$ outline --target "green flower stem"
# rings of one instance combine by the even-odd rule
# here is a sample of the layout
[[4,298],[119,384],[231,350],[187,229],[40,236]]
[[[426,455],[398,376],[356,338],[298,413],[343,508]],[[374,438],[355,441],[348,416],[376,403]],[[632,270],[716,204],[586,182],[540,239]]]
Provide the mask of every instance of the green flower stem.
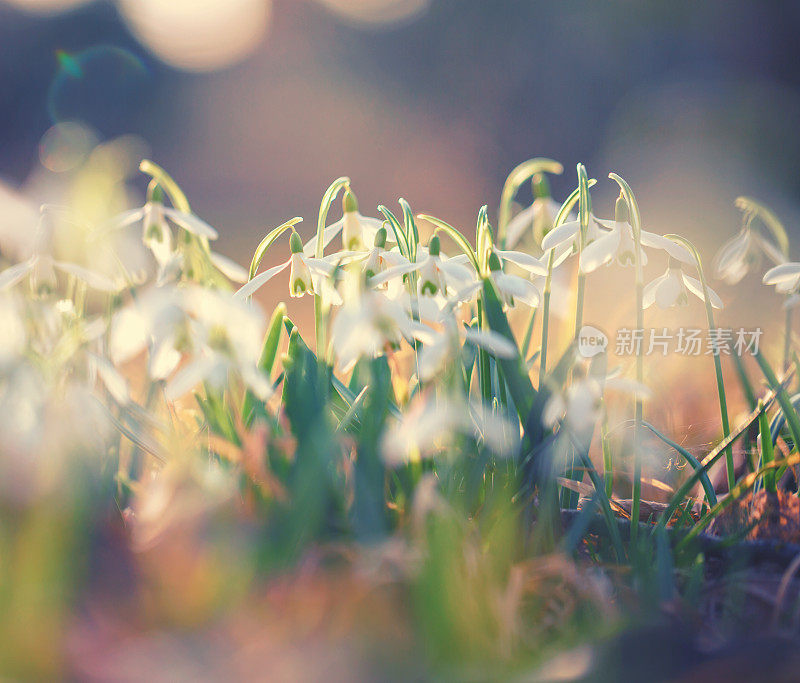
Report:
[[[666,236],[684,246],[690,251],[696,263],[696,267],[703,290],[706,314],[709,333],[713,334],[716,329],[708,287],[702,264],[701,258],[697,250],[691,242],[677,235],[671,234]],[[723,432],[723,437],[727,438],[730,433],[730,427],[725,389],[720,354],[714,354],[714,361],[718,394]],[[726,451],[726,468],[729,491],[733,489],[735,482],[735,475],[732,446],[729,445]]]
[[[588,177],[584,165],[579,163],[577,167],[579,194],[579,213],[580,229],[578,241],[578,256],[579,262],[586,241],[591,209],[591,199],[589,193]],[[585,275],[581,270],[579,265],[578,273],[575,318],[575,338],[577,340],[582,324],[585,290]]]
[[784,342],[783,355],[783,371],[786,372],[789,368],[791,361],[791,347],[792,325],[792,308],[787,306],[785,317]]
[[[348,177],[343,176],[335,180],[326,191],[321,202],[318,218],[316,238],[315,258],[322,258],[324,251],[324,230],[326,226],[328,213],[333,202],[341,190],[349,185],[350,181]],[[326,328],[324,322],[322,299],[319,293],[314,294],[314,308],[316,353],[318,358],[323,358],[326,352]]]
[[[547,350],[549,331],[549,318],[550,300],[555,251],[551,249],[548,261],[548,267],[543,294],[542,311],[542,334],[540,352],[539,381],[539,388],[543,387],[547,370]],[[554,221],[554,228],[563,224],[579,198],[580,188],[576,188],[566,199]],[[597,180],[589,179],[589,188],[594,185]]]
[[[636,199],[627,182],[615,173],[610,173],[608,177],[619,184],[621,194],[626,202],[635,245],[636,309],[636,329],[644,329],[643,291],[644,290],[641,239],[641,216]],[[635,399],[633,451],[634,465],[631,518],[633,522],[631,526],[631,546],[635,548],[638,534],[638,525],[641,497],[642,462],[641,451],[643,416],[643,401],[638,392]],[[636,379],[638,383],[643,384],[644,353],[643,344],[639,344],[637,349],[636,368]]]
[[559,174],[563,173],[563,166],[558,162],[545,158],[534,158],[520,164],[511,171],[504,185],[501,195],[498,219],[498,226],[497,241],[504,249],[507,226],[510,220],[513,200],[520,187],[536,174],[545,173]]

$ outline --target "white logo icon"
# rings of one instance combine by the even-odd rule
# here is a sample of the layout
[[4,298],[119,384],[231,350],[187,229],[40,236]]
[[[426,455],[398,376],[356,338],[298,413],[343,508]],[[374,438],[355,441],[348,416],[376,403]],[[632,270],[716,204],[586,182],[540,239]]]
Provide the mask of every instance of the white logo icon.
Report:
[[578,351],[581,356],[585,358],[591,358],[605,351],[608,345],[608,338],[605,333],[595,327],[586,325],[581,328],[578,337]]

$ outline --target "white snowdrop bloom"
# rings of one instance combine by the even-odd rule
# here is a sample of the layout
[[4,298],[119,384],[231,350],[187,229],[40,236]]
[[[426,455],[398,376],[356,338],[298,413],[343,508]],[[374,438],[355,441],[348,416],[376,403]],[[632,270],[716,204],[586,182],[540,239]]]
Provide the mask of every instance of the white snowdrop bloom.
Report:
[[378,291],[366,290],[347,296],[344,304],[334,318],[331,330],[331,341],[335,355],[344,372],[350,371],[360,357],[375,357],[381,354],[388,344],[399,344],[403,338],[410,342],[415,339],[428,343],[434,339],[434,332],[428,327],[411,319],[401,304]]
[[[580,270],[588,274],[603,265],[614,261],[623,266],[631,266],[635,264],[636,248],[632,227],[627,219],[627,206],[623,198],[619,197],[616,202],[615,213],[616,217],[614,221],[601,220],[591,214],[585,242],[580,255]],[[683,246],[667,238],[645,230],[640,230],[641,247],[657,248],[664,251],[674,259],[690,264],[694,262],[691,253]],[[562,224],[543,239],[543,249],[557,248],[567,242],[573,242],[580,233],[580,221]],[[647,264],[647,254],[642,250],[641,254],[642,266]]]
[[513,247],[530,231],[537,244],[541,244],[543,237],[551,230],[555,219],[561,209],[561,205],[550,197],[536,197],[531,205],[519,212],[508,224],[506,228],[506,246]]
[[714,265],[715,276],[730,284],[738,284],[749,271],[758,268],[764,254],[777,265],[783,264],[786,260],[778,247],[747,224],[739,233],[723,245],[715,256]]
[[[541,296],[539,291],[532,281],[514,274],[508,274],[502,271],[500,261],[496,253],[492,253],[489,259],[489,277],[493,282],[504,303],[509,306],[514,306],[517,301],[532,307],[538,306]],[[482,281],[478,280],[468,285],[454,294],[451,300],[459,302],[468,301],[472,299],[482,287]],[[541,266],[538,260],[534,259]]]
[[451,317],[442,331],[435,335],[433,339],[425,342],[418,354],[418,365],[419,377],[423,382],[427,382],[434,378],[446,369],[448,365],[458,361],[462,343],[466,342],[486,351],[493,356],[500,359],[512,358],[518,354],[516,346],[502,335],[491,330],[482,330],[464,327]]
[[264,401],[272,394],[270,379],[258,369],[264,331],[264,320],[254,306],[221,291],[192,286],[182,291],[186,309],[191,315],[193,359],[176,373],[168,383],[166,389],[167,398],[175,401],[203,381],[221,389],[227,385],[229,373],[235,372],[256,396]]
[[[290,240],[290,246],[291,254],[288,260],[257,275],[235,293],[235,298],[242,299],[250,297],[267,282],[290,266],[289,285],[290,296],[298,298],[306,294],[315,294],[320,293],[322,279],[328,278],[333,274],[335,267],[330,259],[338,255],[329,256],[325,259],[318,259],[304,255],[302,243],[298,234],[293,231]],[[333,288],[326,291],[336,300],[331,303],[339,304],[342,300]]]
[[466,286],[475,282],[475,275],[474,270],[462,264],[462,259],[456,258],[451,259],[441,254],[439,237],[435,234],[430,240],[427,249],[420,248],[415,262],[399,265],[388,269],[379,275],[369,280],[368,284],[374,287],[413,272],[418,272],[417,282],[418,294],[422,297],[446,297],[462,290]]
[[651,393],[648,387],[635,381],[617,377],[614,372],[604,377],[588,375],[576,381],[561,392],[554,392],[548,400],[542,414],[542,420],[545,426],[550,427],[560,424],[567,427],[578,436],[584,434],[594,426],[601,415],[603,394],[605,390],[621,392],[644,400],[649,398]]
[[198,217],[163,205],[160,196],[149,200],[141,207],[124,212],[112,220],[110,224],[111,228],[120,230],[138,223],[142,224],[142,241],[152,253],[159,268],[160,276],[174,261],[176,250],[170,222],[196,236],[209,240],[217,240],[218,234],[216,230]]
[[[795,295],[800,287],[800,263],[796,262],[788,262],[775,266],[766,272],[763,277],[762,282],[767,285],[774,285],[778,293]],[[796,301],[792,300],[790,305],[794,305]],[[789,300],[793,299],[790,295]]]
[[[700,281],[685,274],[677,261],[671,258],[664,274],[651,281],[644,289],[643,296],[643,307],[648,308],[655,303],[662,309],[688,304],[688,293],[690,292],[702,301],[705,300],[702,284]],[[709,300],[713,308],[722,309],[723,303],[719,296],[709,286],[708,291]]]
[[[579,220],[576,219],[567,221],[554,228],[544,236],[541,245],[543,251],[548,252],[552,249],[557,249],[556,253],[561,255],[566,248],[570,254],[577,246],[577,239],[581,228]],[[587,244],[604,235],[606,231],[595,216],[591,213],[587,229],[586,238]]]
[[430,457],[445,449],[457,434],[469,436],[482,442],[499,457],[506,457],[512,453],[519,442],[519,426],[514,425],[479,402],[468,402],[442,397],[433,398],[419,395],[411,403],[401,419],[394,421],[381,440],[384,459],[389,466],[396,466]]
[[[327,247],[338,234],[342,232],[342,246],[343,250],[362,251],[368,249],[366,245],[374,243],[375,235],[383,225],[383,220],[364,216],[359,212],[358,201],[349,186],[345,191],[342,199],[343,207],[343,217],[331,225],[326,227],[323,232],[323,248]],[[304,245],[303,252],[306,257],[313,257],[316,252],[317,240],[316,235]]]
[[166,379],[178,365],[182,353],[191,350],[191,341],[189,333],[189,314],[186,309],[181,290],[173,286],[150,289],[142,293],[130,304],[116,313],[110,325],[108,352],[111,361],[117,365],[127,362],[144,351],[148,350],[148,375],[155,380]]

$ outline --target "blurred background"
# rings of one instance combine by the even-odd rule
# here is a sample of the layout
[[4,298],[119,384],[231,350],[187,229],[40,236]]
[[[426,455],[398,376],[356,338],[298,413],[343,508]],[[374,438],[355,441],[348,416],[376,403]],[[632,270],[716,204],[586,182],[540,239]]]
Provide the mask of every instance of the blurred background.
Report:
[[[148,155],[175,175],[198,214],[220,229],[220,250],[246,263],[265,230],[295,215],[305,216],[304,233],[312,231],[322,192],[337,175],[350,175],[364,214],[375,215],[379,202],[392,206],[403,195],[417,211],[435,214],[471,233],[478,208],[486,202],[495,217],[501,187],[510,168],[531,156],[548,156],[563,162],[567,173],[552,182],[557,200],[575,187],[574,165],[581,160],[600,181],[595,192],[595,213],[609,218],[616,190],[604,177],[611,169],[625,176],[638,194],[648,230],[681,233],[697,241],[706,259],[741,225],[732,199],[746,193],[771,204],[795,236],[800,194],[800,40],[800,3],[756,0],[589,1],[435,0],[0,0],[0,190],[20,193],[34,205],[49,199],[54,182],[73,171],[96,142],[122,139],[133,186],[144,189],[134,170],[139,157]],[[733,326],[758,322],[765,309],[777,313],[781,302],[764,290],[765,303],[750,307],[759,275],[746,280],[752,287],[720,288]],[[284,281],[261,294],[265,305],[287,297]],[[21,232],[5,210],[5,241]],[[600,327],[612,328],[614,302],[605,297],[606,315]],[[661,273],[660,261],[647,276]]]

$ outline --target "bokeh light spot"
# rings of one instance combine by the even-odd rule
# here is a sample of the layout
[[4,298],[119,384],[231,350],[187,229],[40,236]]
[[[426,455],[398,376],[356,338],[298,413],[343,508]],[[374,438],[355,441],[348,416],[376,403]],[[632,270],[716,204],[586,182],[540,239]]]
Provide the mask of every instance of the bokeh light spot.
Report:
[[42,138],[39,148],[39,156],[42,165],[49,170],[58,173],[69,171],[79,165],[87,156],[98,141],[94,133],[81,123],[67,121],[55,125],[48,130]]
[[101,45],[73,54],[60,51],[56,55],[59,67],[48,93],[48,110],[53,123],[68,121],[82,121],[102,131],[109,122],[120,122],[124,120],[139,98],[143,98],[149,79],[149,72],[141,60],[129,51],[115,46]]
[[350,22],[358,25],[377,26],[403,24],[416,18],[428,9],[431,0],[318,0],[324,5],[337,14]]
[[120,0],[120,10],[138,39],[163,61],[175,67],[188,70],[205,71],[221,69],[242,60],[256,49],[268,28],[272,6],[271,0],[169,0]]

